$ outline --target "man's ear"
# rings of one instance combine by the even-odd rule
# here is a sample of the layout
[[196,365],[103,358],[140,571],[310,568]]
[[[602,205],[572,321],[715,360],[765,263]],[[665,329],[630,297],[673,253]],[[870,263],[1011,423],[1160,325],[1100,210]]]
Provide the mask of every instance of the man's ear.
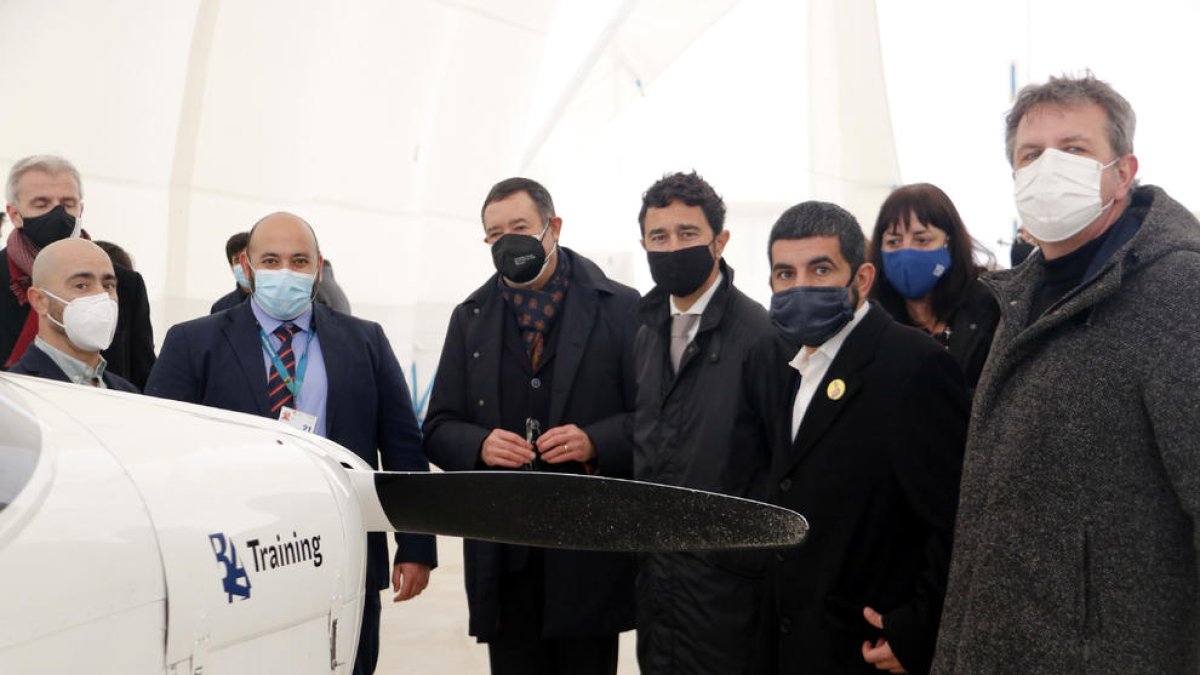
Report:
[[39,315],[46,315],[49,311],[51,298],[37,287],[30,287],[27,292],[27,298],[32,309]]
[[6,212],[10,221],[13,225],[13,227],[18,229],[23,227],[23,218],[13,204],[9,203],[6,206]]
[[868,262],[862,264],[858,269],[856,273],[854,282],[860,294],[860,304],[867,301],[876,276],[876,269],[873,264]]
[[1119,200],[1127,197],[1132,190],[1133,182],[1139,167],[1139,162],[1137,158],[1134,154],[1130,153],[1120,158],[1115,166],[1119,182],[1114,197]]
[[722,257],[724,249],[728,242],[730,237],[730,230],[723,230],[713,239],[716,246],[714,258],[719,259]]

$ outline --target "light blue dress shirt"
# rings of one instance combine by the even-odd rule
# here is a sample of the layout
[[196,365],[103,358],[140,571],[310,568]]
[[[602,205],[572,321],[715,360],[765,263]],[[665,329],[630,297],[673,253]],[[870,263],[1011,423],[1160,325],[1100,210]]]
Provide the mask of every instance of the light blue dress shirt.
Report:
[[[297,367],[306,350],[310,350],[300,392],[295,398],[293,408],[317,417],[315,432],[322,437],[326,436],[326,419],[328,392],[328,380],[319,335],[313,332],[313,310],[311,304],[305,312],[290,321],[284,322],[269,316],[252,297],[251,306],[259,325],[266,334],[273,348],[278,350],[282,341],[273,332],[286,323],[291,323],[302,329],[292,337],[292,347],[295,354]],[[269,381],[272,364],[272,360],[266,349],[261,349],[266,374]]]

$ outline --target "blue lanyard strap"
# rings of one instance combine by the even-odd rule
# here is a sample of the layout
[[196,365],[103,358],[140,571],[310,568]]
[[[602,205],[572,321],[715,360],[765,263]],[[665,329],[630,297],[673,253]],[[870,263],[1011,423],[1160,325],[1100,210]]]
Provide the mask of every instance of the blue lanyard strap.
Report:
[[297,362],[295,376],[292,377],[260,325],[259,330],[262,345],[285,384],[298,404],[299,395],[304,379],[312,340],[315,333],[315,326],[311,326],[307,332],[304,354],[300,356]]

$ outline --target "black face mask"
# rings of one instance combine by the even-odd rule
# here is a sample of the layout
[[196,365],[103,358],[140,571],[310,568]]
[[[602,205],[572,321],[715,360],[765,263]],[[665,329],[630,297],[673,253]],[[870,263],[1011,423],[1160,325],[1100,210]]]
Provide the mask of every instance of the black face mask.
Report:
[[798,286],[773,294],[771,301],[769,314],[775,326],[798,346],[820,346],[844,327],[854,316],[857,299],[849,287],[820,287]]
[[683,248],[675,251],[665,252],[649,251],[647,257],[652,277],[657,286],[676,297],[686,297],[696,292],[712,274],[714,258],[708,245]]
[[23,218],[22,230],[27,238],[36,246],[41,249],[55,242],[70,237],[74,231],[76,224],[76,218],[68,213],[65,208],[60,204],[50,211],[39,216]]
[[548,230],[548,225],[538,237],[513,233],[502,235],[492,246],[492,255],[495,268],[508,281],[518,284],[526,284],[537,278],[546,266],[548,258],[542,246],[542,238]]

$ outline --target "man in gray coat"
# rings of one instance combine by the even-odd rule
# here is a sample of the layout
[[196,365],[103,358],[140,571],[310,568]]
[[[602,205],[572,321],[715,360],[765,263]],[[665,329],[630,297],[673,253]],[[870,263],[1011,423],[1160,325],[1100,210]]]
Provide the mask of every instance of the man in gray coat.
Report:
[[994,274],[986,281],[996,294],[1004,314],[976,394],[964,470],[951,570],[933,673],[1195,673],[1200,666],[1197,561],[1200,482],[1200,222],[1159,188],[1134,184],[1139,162],[1133,153],[1134,114],[1125,98],[1089,74],[1082,78],[1059,78],[1023,89],[1007,119],[1007,151],[1013,166],[1017,209],[1041,249],[1019,268]]
[[[640,326],[634,348],[638,389],[635,427],[634,475],[637,479],[760,499],[766,498],[769,460],[764,414],[753,406],[750,388],[761,378],[751,373],[751,346],[777,335],[764,308],[733,287],[733,271],[721,258],[730,233],[723,228],[725,206],[715,191],[699,175],[677,173],[662,178],[645,193],[639,219],[650,269],[657,286],[638,305]],[[700,554],[683,553],[647,555],[642,559],[637,580],[637,628],[639,665],[643,674],[735,675],[749,670],[762,609],[766,557],[761,552]]]

